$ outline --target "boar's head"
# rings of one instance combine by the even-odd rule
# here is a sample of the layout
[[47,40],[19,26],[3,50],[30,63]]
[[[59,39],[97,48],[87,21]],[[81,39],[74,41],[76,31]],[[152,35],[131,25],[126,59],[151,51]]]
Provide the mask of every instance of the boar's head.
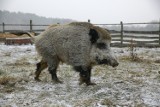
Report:
[[119,64],[111,50],[110,45],[111,41],[111,37],[108,31],[100,27],[96,26],[95,26],[91,29],[90,30],[89,34],[90,36],[90,40],[92,45],[91,46],[91,53],[90,51],[91,60],[92,64],[96,64],[97,65],[102,64],[106,64],[111,66],[114,67],[118,66],[118,64]]

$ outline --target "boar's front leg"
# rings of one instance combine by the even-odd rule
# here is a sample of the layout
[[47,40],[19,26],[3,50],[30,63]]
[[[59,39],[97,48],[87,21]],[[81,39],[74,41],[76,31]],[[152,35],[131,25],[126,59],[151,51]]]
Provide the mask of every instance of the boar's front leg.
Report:
[[86,85],[96,85],[96,84],[91,82],[91,67],[89,66],[90,67],[81,66],[77,66],[73,68],[78,72],[79,72],[80,77],[79,81],[80,81],[79,85],[84,84],[82,83],[86,83]]

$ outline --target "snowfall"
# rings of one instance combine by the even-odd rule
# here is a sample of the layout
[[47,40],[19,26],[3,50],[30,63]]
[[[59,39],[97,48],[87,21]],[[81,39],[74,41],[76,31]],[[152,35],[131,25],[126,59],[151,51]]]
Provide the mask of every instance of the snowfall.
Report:
[[131,60],[130,50],[128,47],[124,48],[118,48],[112,47],[112,50],[117,58],[119,62],[119,66],[115,68],[105,65],[98,66],[94,66],[92,70],[92,81],[98,85],[90,86],[86,86],[85,84],[79,85],[79,74],[73,70],[71,66],[64,64],[60,63],[58,70],[58,77],[64,82],[61,84],[56,84],[51,81],[51,76],[47,70],[42,71],[40,76],[41,82],[34,81],[34,74],[36,67],[36,63],[40,61],[40,57],[37,53],[35,49],[34,45],[30,45],[12,46],[8,45],[0,44],[0,107],[64,107],[160,107],[160,48],[140,48],[136,47],[134,51],[135,56],[139,59],[135,60]]

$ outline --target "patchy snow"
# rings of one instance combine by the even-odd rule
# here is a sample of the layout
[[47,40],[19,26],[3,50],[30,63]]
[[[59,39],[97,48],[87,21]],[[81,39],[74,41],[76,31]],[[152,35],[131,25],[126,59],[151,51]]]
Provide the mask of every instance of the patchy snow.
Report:
[[114,52],[118,59],[120,64],[117,68],[113,68],[105,65],[101,66],[97,66],[93,67],[92,72],[92,80],[98,84],[94,86],[78,85],[78,80],[79,76],[77,72],[73,71],[72,67],[65,64],[61,64],[58,69],[58,75],[61,81],[62,79],[64,84],[54,84],[51,79],[50,75],[47,70],[47,69],[43,71],[40,77],[41,82],[36,82],[34,79],[34,73],[36,68],[36,64],[40,59],[35,50],[34,45],[8,46],[1,44],[0,47],[0,79],[5,76],[12,77],[6,84],[0,84],[0,107],[20,107],[24,106],[31,107],[89,107],[104,107],[108,106],[123,107],[133,107],[137,106],[144,107],[144,106],[151,107],[160,106],[160,74],[157,72],[160,72],[160,63],[155,63],[156,60],[160,60],[160,48],[136,48],[135,54],[142,60],[138,61],[133,61],[129,60],[130,52],[129,48],[112,48],[113,52]]

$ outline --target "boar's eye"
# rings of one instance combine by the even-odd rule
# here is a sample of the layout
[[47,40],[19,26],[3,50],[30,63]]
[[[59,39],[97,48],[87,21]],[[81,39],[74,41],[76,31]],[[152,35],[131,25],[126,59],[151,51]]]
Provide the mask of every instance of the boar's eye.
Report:
[[102,49],[106,49],[106,44],[104,43],[97,43],[96,47],[97,45],[97,48]]

